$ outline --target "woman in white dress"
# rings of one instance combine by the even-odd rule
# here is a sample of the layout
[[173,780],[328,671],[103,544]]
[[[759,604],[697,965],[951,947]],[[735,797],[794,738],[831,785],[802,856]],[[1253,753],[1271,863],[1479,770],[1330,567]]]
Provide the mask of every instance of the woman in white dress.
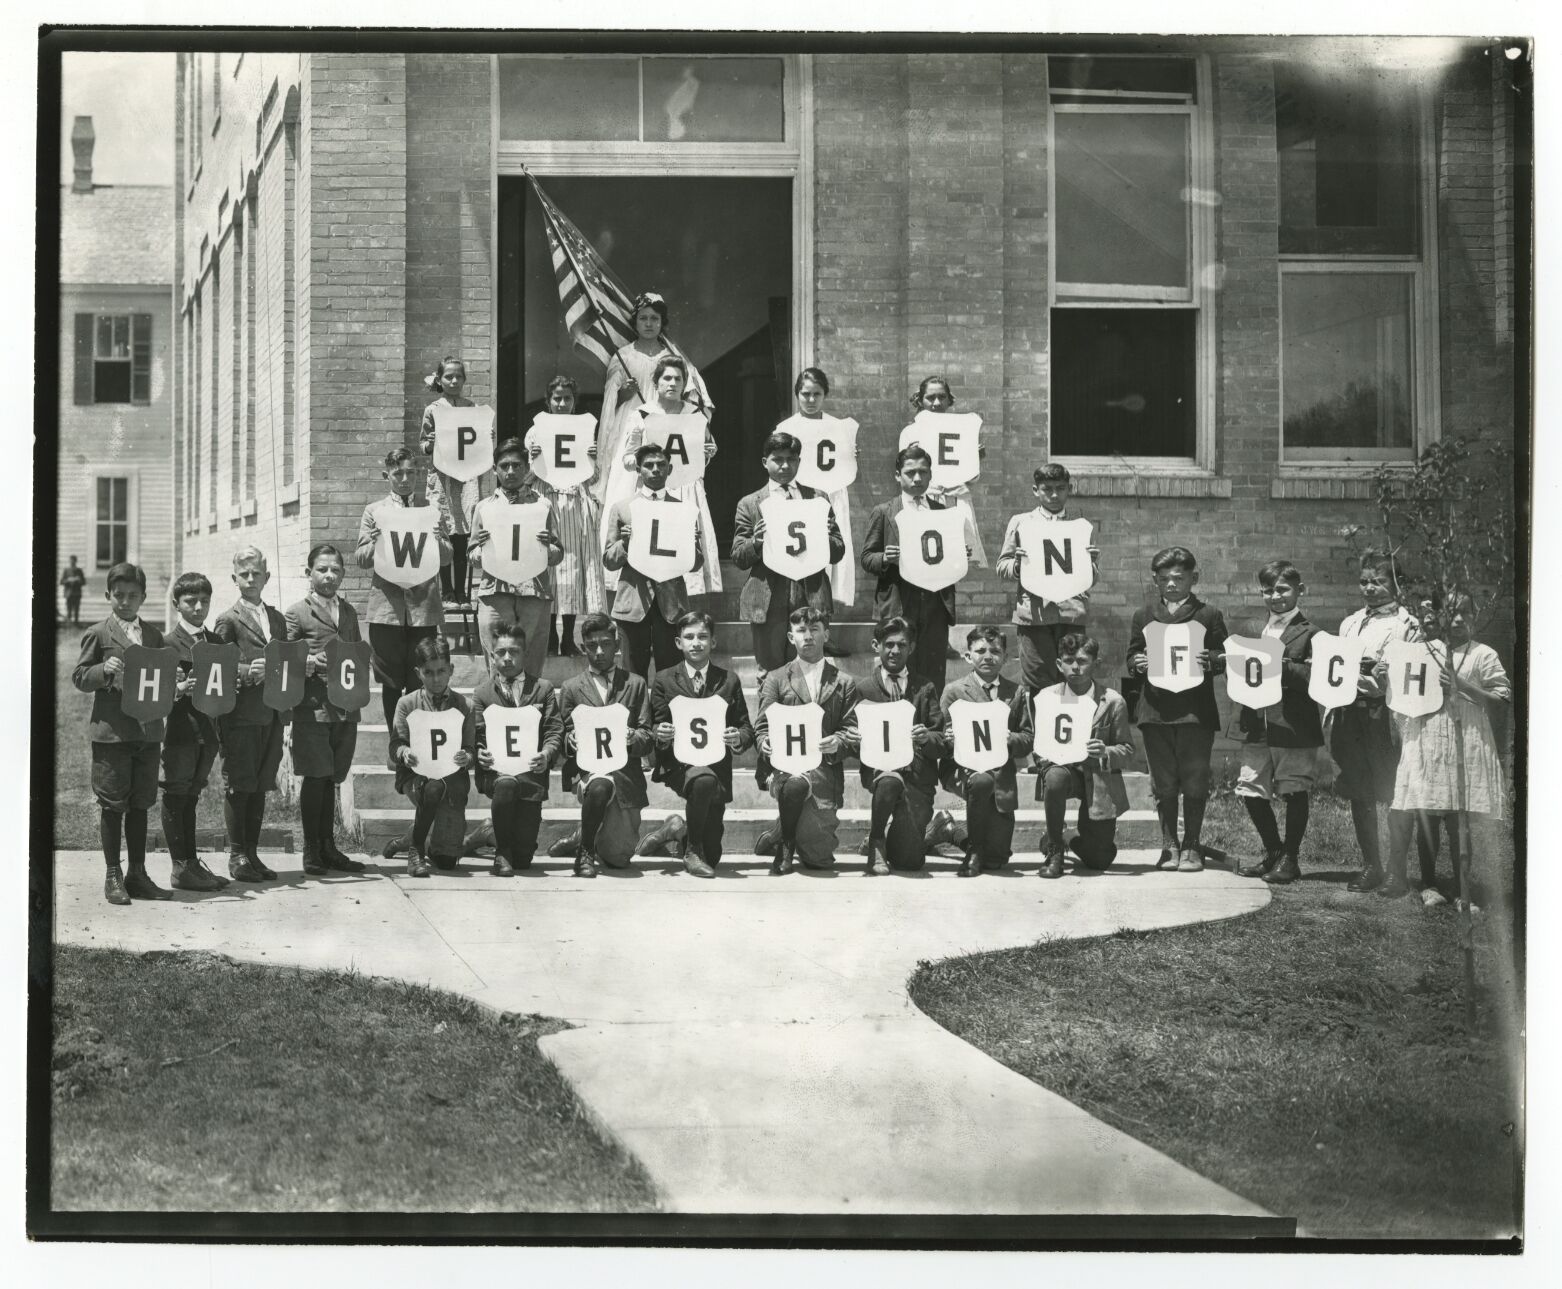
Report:
[[[709,423],[713,410],[701,374],[664,333],[670,313],[663,297],[657,292],[644,292],[633,303],[636,340],[618,349],[608,365],[604,384],[599,437],[599,475],[596,487],[602,515],[601,547],[606,545],[605,523],[614,503],[632,496],[638,479],[631,460],[629,468],[622,467],[627,441],[639,424],[638,409],[655,401],[655,371],[660,358],[678,357],[685,363],[687,376],[683,396],[687,411],[700,411]],[[691,593],[721,589],[720,559],[707,558],[703,573],[690,574],[688,583]],[[617,572],[606,571],[607,590],[617,587]],[[713,554],[716,548],[708,544],[706,553]]]
[[[626,473],[634,469],[635,454],[642,444],[648,424],[656,416],[686,414],[692,409],[683,399],[688,365],[684,359],[670,355],[659,360],[653,372],[655,398],[636,409],[635,422],[630,428],[621,460]],[[699,538],[706,556],[701,567],[686,574],[686,586],[690,596],[721,590],[717,542],[703,478],[681,488],[668,488],[668,492],[678,499],[693,501],[697,508]],[[703,455],[707,464],[716,454],[716,446],[707,433]],[[712,579],[704,575],[712,564],[718,565]]]
[[[830,585],[837,615],[853,606],[855,598],[855,572],[856,564],[850,520],[848,489],[826,493],[846,547],[844,557],[830,568]],[[793,387],[799,411],[778,425],[776,431],[796,434],[805,422],[838,422],[842,420],[823,411],[823,407],[830,390],[828,375],[819,367],[809,367],[800,372]],[[847,652],[843,646],[826,644],[826,652],[843,657]],[[853,456],[858,456],[858,447],[854,439]]]

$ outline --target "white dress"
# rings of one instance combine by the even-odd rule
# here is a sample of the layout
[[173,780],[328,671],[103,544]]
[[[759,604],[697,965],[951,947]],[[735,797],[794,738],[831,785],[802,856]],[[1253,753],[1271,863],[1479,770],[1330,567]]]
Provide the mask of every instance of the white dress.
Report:
[[[1451,811],[1462,808],[1474,813],[1501,819],[1505,813],[1505,791],[1501,764],[1485,702],[1463,694],[1456,700],[1450,694],[1437,712],[1418,717],[1396,717],[1402,739],[1392,808],[1396,810]],[[1473,641],[1452,650],[1456,673],[1463,680],[1475,680],[1506,698],[1511,694],[1508,679],[1496,652],[1486,645]],[[1457,741],[1453,707],[1457,701],[1463,726],[1465,798],[1461,803],[1458,792]],[[1447,645],[1436,640],[1428,645],[1441,663]]]
[[[845,549],[842,559],[830,567],[831,594],[837,610],[851,607],[855,599],[855,575],[856,561],[849,512],[849,497],[847,488],[826,494],[845,544]],[[841,420],[824,413],[818,418],[809,418],[799,414],[795,414],[776,426],[777,432],[796,433],[796,427],[815,420],[827,422]]]

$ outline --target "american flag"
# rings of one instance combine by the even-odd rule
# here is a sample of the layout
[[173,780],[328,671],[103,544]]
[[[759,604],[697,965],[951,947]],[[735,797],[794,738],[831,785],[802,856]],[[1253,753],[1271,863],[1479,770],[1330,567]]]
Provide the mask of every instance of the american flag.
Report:
[[[534,175],[526,174],[540,204],[565,321],[574,344],[607,366],[617,349],[636,340],[632,297],[587,239],[542,190]],[[691,380],[684,397],[699,406],[711,405],[702,377],[690,363]],[[665,332],[661,339],[671,352],[688,359]]]

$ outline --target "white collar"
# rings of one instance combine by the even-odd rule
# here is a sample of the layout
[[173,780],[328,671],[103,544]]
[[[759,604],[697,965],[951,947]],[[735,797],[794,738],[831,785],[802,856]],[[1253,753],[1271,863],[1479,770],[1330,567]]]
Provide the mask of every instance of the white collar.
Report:
[[637,495],[650,499],[660,501],[666,498],[668,490],[664,488],[661,492],[652,492],[642,484],[637,487]]
[[1285,614],[1278,616],[1271,614],[1267,625],[1271,627],[1282,627],[1289,624],[1297,615],[1300,611],[1300,604]]
[[1044,520],[1059,522],[1065,521],[1068,517],[1066,508],[1055,512],[1038,503],[1033,513]]
[[708,661],[702,668],[696,668],[685,660],[683,664],[686,674],[689,679],[702,682],[708,671],[710,665]]
[[898,676],[892,677],[880,663],[878,669],[883,689],[889,690],[891,680],[898,682],[903,698],[909,689],[909,673],[903,672]]
[[176,629],[193,639],[198,638],[198,632],[204,631],[204,624],[202,628],[191,628],[181,616],[177,616],[175,623]]
[[1191,594],[1176,601],[1167,600],[1162,596],[1162,603],[1168,612],[1175,613],[1180,611],[1185,604],[1192,598]]
[[784,495],[790,491],[796,493],[800,486],[794,482],[790,484],[782,484],[772,480],[768,482],[768,488],[771,495]]
[[903,509],[930,508],[926,496],[917,497],[901,492],[900,497]]

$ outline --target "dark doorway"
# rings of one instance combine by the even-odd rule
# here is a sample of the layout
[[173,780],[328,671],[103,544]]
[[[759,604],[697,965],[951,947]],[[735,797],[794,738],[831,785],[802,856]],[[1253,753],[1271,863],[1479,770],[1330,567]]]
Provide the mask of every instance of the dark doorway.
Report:
[[[729,545],[736,501],[765,480],[759,457],[764,438],[790,411],[790,331],[792,266],[791,179],[693,177],[538,177],[546,193],[605,259],[631,295],[650,288],[665,295],[671,313],[670,334],[700,370],[715,408],[711,431],[720,450],[707,472],[707,493],[722,549]],[[499,213],[499,333],[496,407],[502,436],[521,433],[542,408],[547,381],[558,372],[578,381],[582,409],[599,416],[604,369],[593,357],[574,348],[565,325],[539,208],[525,178],[501,178]]]

